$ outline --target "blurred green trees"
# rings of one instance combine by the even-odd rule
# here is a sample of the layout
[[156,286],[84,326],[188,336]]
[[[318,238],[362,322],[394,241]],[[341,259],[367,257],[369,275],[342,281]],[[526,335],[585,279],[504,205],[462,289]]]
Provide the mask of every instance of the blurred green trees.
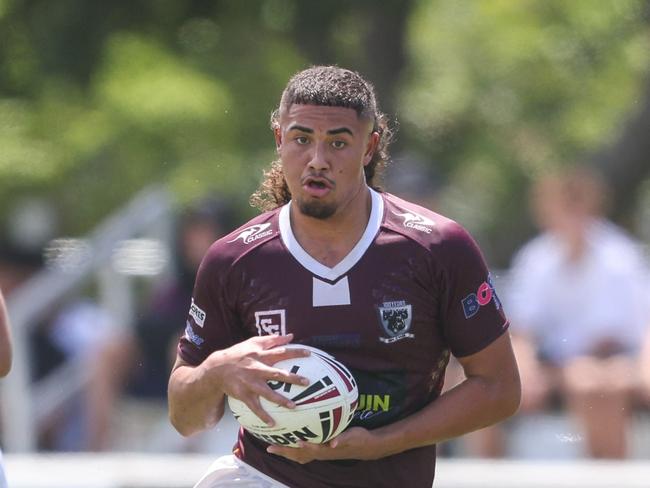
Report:
[[[440,206],[483,237],[483,248],[503,263],[514,246],[525,234],[526,200],[525,194],[529,181],[540,173],[562,165],[590,162],[594,152],[600,151],[621,137],[626,121],[650,101],[650,86],[646,82],[650,66],[650,2],[634,0],[520,1],[463,2],[439,0],[434,2],[421,2],[411,17],[408,42],[412,57],[401,89],[402,133],[414,134],[412,140],[434,165],[444,169],[445,180],[454,183],[445,186],[440,197]],[[633,194],[634,188],[627,187],[619,193]],[[606,165],[621,165],[624,161],[607,161]],[[646,177],[650,176],[650,164],[646,164]]]
[[60,2],[34,1],[5,2],[0,9],[0,92],[0,140],[4,148],[0,153],[0,196],[3,209],[20,193],[36,192],[48,195],[60,208],[65,232],[86,232],[103,216],[143,186],[153,182],[169,182],[182,202],[210,190],[223,191],[241,197],[255,187],[261,167],[268,158],[273,146],[268,132],[268,118],[287,74],[305,64],[286,35],[275,28],[285,11],[270,13],[266,2],[256,2],[247,7],[239,2],[144,1],[88,2],[81,0],[68,0]]
[[527,231],[525,192],[529,179],[548,168],[581,160],[622,138],[626,122],[647,103],[650,37],[647,0],[577,0],[417,1],[179,0],[145,0],[97,2],[82,0],[0,0],[0,218],[19,196],[34,193],[48,196],[61,211],[63,233],[83,233],[149,182],[169,182],[181,203],[211,190],[225,193],[242,203],[242,217],[253,212],[244,205],[274,151],[267,121],[290,74],[313,63],[333,63],[362,71],[375,82],[384,108],[400,122],[395,154],[409,152],[436,169],[439,209],[470,227],[490,255],[502,265]]

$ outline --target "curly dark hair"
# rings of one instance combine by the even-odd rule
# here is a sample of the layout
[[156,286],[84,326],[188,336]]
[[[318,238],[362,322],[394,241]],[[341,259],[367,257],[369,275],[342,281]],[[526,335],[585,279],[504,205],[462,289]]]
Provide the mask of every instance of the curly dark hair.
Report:
[[[388,148],[393,136],[386,115],[379,111],[373,86],[357,72],[333,66],[315,66],[299,72],[290,79],[282,95],[279,108],[271,114],[271,129],[279,128],[280,114],[289,109],[292,104],[300,104],[351,108],[355,110],[359,117],[373,121],[373,130],[380,135],[378,146],[370,162],[364,168],[367,184],[375,190],[382,191],[378,181],[381,177],[390,157]],[[270,164],[270,168],[264,172],[264,179],[250,199],[250,204],[261,210],[270,210],[286,204],[292,198],[283,174],[281,162],[278,158]]]

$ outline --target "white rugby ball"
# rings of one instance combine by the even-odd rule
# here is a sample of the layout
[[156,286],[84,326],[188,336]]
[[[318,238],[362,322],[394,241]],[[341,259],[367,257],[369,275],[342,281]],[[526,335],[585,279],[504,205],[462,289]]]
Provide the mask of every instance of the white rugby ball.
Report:
[[228,397],[228,404],[235,418],[249,432],[260,439],[269,443],[292,447],[296,447],[299,440],[314,443],[325,443],[341,433],[350,424],[358,402],[358,390],[356,382],[348,369],[329,354],[319,349],[303,345],[291,344],[283,347],[306,349],[312,351],[309,356],[280,361],[273,366],[304,376],[310,380],[309,385],[305,386],[274,381],[267,382],[270,387],[293,401],[297,406],[292,410],[260,398],[262,407],[276,422],[274,426],[269,426],[255,415],[243,401]]

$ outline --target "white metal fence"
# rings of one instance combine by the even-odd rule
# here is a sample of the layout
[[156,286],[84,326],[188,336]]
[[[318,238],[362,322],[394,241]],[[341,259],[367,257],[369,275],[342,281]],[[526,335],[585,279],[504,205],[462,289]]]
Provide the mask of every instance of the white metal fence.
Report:
[[67,363],[36,384],[31,383],[30,366],[31,362],[28,345],[29,334],[51,309],[68,294],[91,280],[97,284],[101,305],[115,317],[117,323],[125,325],[130,323],[134,312],[129,274],[117,272],[113,265],[116,251],[120,243],[135,237],[155,236],[166,241],[169,237],[171,204],[168,192],[163,187],[152,187],[144,190],[122,209],[103,222],[84,242],[84,246],[76,255],[68,256],[68,266],[49,267],[38,273],[9,297],[7,304],[12,325],[14,360],[11,374],[0,383],[2,389],[1,402],[3,448],[10,452],[29,452],[35,450],[37,426],[46,416],[77,392],[88,378],[88,368],[83,368],[74,362]]

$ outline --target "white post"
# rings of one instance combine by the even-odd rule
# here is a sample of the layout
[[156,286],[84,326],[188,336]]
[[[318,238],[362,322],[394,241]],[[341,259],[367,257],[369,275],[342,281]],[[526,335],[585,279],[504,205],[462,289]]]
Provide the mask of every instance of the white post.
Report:
[[36,434],[35,423],[32,413],[32,403],[30,386],[31,382],[30,376],[27,325],[9,297],[7,303],[8,312],[12,329],[13,362],[10,374],[0,382],[3,402],[1,412],[3,432],[3,449],[12,452],[28,452],[36,450]]

